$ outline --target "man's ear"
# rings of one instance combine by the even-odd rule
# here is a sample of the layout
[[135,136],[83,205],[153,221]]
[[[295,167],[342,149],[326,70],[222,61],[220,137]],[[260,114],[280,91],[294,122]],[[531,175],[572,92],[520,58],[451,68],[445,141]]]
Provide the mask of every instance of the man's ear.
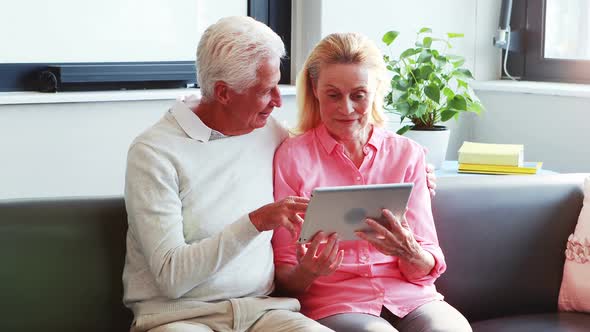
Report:
[[223,105],[227,105],[230,102],[231,98],[231,90],[229,86],[223,81],[216,81],[214,85],[214,94],[215,98],[219,103]]

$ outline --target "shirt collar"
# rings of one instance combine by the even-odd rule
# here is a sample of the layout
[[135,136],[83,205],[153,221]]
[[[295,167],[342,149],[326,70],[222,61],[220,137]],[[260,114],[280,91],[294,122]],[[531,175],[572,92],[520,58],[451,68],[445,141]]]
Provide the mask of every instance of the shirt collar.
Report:
[[329,134],[327,129],[323,123],[317,127],[316,126],[315,131],[317,138],[328,154],[331,154],[335,148],[339,143]]
[[[315,130],[316,135],[320,143],[324,148],[328,154],[331,154],[334,150],[340,143],[330,135],[325,125],[321,123]],[[366,145],[371,146],[377,151],[381,145],[384,138],[384,131],[374,126],[372,132]]]
[[188,136],[194,139],[198,140],[202,142],[207,142],[211,139],[212,132],[211,128],[207,127],[201,120],[192,110],[187,103],[183,100],[181,101],[177,101],[169,111],[179,125]]

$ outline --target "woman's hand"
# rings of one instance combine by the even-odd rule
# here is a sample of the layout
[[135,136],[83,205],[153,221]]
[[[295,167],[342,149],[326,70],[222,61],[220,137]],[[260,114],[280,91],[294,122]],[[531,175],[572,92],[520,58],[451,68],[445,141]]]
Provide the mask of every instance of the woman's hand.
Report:
[[[283,290],[286,295],[294,296],[305,292],[318,277],[329,275],[336,271],[342,262],[343,258],[343,251],[338,249],[338,239],[335,233],[327,236],[322,232],[318,232],[314,236],[309,244],[302,245],[298,246],[297,256],[299,264],[295,265],[285,264],[276,264],[275,275],[278,288]],[[320,249],[321,242],[328,239],[324,247]]]
[[367,218],[367,223],[375,233],[368,233],[360,231],[355,232],[358,237],[369,242],[378,250],[384,254],[398,257],[400,270],[409,280],[413,280],[418,279],[429,274],[435,264],[434,257],[430,253],[423,249],[415,239],[412,231],[404,215],[398,220],[389,210],[383,208],[382,215],[387,220],[390,230],[373,219]]
[[437,179],[435,174],[434,171],[434,166],[431,164],[427,164],[426,167],[426,171],[427,179],[426,177],[427,186],[429,190],[431,197],[434,197],[436,193],[435,191],[436,187],[436,183]]
[[[339,249],[338,238],[336,233],[327,236],[322,232],[317,232],[314,236],[311,242],[307,244],[300,245],[297,252],[298,256],[299,264],[297,268],[300,273],[312,279],[322,276],[329,275],[336,271],[342,262],[343,258],[343,251]],[[322,250],[320,248],[320,243],[325,240],[328,240]]]
[[398,220],[389,210],[383,208],[382,214],[388,225],[389,229],[371,218],[367,218],[366,222],[374,232],[369,233],[357,230],[356,235],[362,239],[371,243],[374,247],[385,255],[396,256],[402,259],[411,260],[419,255],[419,253],[422,249],[415,239],[404,215]]

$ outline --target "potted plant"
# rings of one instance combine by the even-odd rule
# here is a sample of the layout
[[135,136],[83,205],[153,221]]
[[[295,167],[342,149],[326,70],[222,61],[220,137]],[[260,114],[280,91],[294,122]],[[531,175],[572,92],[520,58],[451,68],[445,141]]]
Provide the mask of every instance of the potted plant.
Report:
[[[403,126],[396,132],[401,135],[406,134],[428,149],[427,160],[439,169],[445,158],[450,134],[450,130],[445,126],[439,124],[453,118],[457,119],[461,112],[474,112],[478,114],[485,109],[469,85],[467,79],[473,79],[472,73],[467,69],[463,67],[465,61],[462,56],[448,54],[447,50],[452,48],[451,39],[464,37],[461,33],[447,33],[445,38],[434,38],[431,28],[423,28],[418,31],[414,47],[407,48],[396,58],[385,55],[384,60],[389,71],[393,73],[391,80],[391,90],[386,94],[384,104],[385,110],[399,115],[402,123],[407,119],[413,123]],[[383,42],[388,46],[392,44],[400,33],[396,31],[388,31],[382,38]]]

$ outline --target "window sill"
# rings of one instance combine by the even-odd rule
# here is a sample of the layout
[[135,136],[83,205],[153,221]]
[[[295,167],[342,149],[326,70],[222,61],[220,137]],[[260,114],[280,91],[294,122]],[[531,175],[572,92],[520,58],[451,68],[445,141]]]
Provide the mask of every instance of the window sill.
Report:
[[514,93],[520,93],[542,95],[575,97],[586,98],[590,98],[590,85],[586,84],[561,83],[549,82],[520,81],[500,80],[495,80],[493,81],[472,81],[471,86],[476,92],[483,91]]
[[[164,89],[142,90],[99,91],[71,92],[46,93],[29,91],[21,92],[0,92],[0,105],[37,104],[68,103],[101,102],[136,101],[159,100],[173,100],[181,96],[193,94],[200,95],[200,89],[195,89],[189,88],[187,89]],[[280,89],[282,96],[295,96],[295,86],[289,85],[280,85]]]

